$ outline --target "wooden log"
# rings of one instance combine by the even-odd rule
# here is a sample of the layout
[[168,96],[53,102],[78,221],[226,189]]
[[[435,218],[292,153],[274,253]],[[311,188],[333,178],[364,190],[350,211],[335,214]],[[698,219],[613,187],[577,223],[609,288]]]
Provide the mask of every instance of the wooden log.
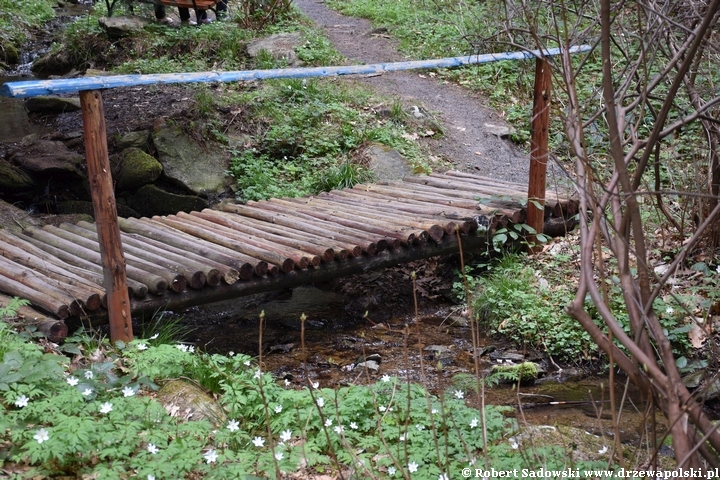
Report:
[[126,267],[117,219],[117,211],[107,145],[105,117],[102,96],[99,90],[87,90],[79,92],[82,114],[87,171],[94,211],[94,215],[98,228],[100,257],[104,275],[104,285],[108,298],[108,307],[110,318],[110,332],[111,342],[121,341],[126,342],[133,340],[132,323],[127,283]]
[[46,292],[35,287],[31,287],[16,279],[20,276],[12,272],[0,273],[0,288],[3,292],[28,300],[32,305],[41,309],[62,319],[67,318],[70,314],[70,309],[69,305],[74,299],[68,295],[64,295],[64,300],[60,300],[54,295],[50,295]]
[[209,209],[206,209],[201,212],[192,212],[192,214],[200,216],[208,220],[216,222],[231,228],[242,221],[242,225],[252,227],[259,231],[270,233],[275,235],[312,243],[318,246],[325,246],[331,244],[330,248],[335,252],[338,259],[343,260],[350,256],[356,257],[362,254],[363,248],[355,243],[346,243],[341,241],[330,232],[326,232],[325,236],[320,235],[304,231],[297,231],[280,225],[263,222],[247,217],[232,216],[227,213]]
[[[104,285],[104,280],[102,274],[102,267],[96,264],[65,251],[25,235],[21,238],[16,236],[17,242],[13,240],[12,244],[40,258],[47,263],[54,263],[58,266],[99,285]],[[127,279],[129,294],[137,298],[144,298],[148,293],[148,287],[144,284],[129,278]],[[11,238],[5,238],[2,240],[9,242]]]
[[[9,277],[31,288],[33,288],[44,295],[50,296],[68,305],[70,315],[82,315],[85,311],[96,310],[100,307],[100,296],[96,293],[84,288],[66,283],[62,283],[50,278],[43,276],[32,269],[20,264],[14,262],[4,257],[0,256],[0,272]],[[85,305],[85,298],[89,301],[90,305]]]
[[[184,265],[189,271],[201,273],[204,280],[203,284],[213,287],[218,285],[223,279],[228,283],[233,283],[239,279],[239,272],[229,267],[221,266],[229,272],[223,272],[209,265],[207,261],[199,261],[194,255],[187,252],[177,251],[170,247],[164,245],[162,248],[150,243],[141,237],[136,236],[121,231],[121,236],[124,244],[147,252],[148,255],[152,255],[156,257],[166,257],[168,261],[172,261],[179,265]],[[81,221],[76,225],[91,232],[95,232],[95,225],[89,222]],[[191,283],[199,284],[199,281],[187,282],[191,288],[200,288],[203,286],[196,287]],[[223,277],[228,274],[228,279]]]
[[253,274],[260,276],[277,274],[277,270],[268,269],[267,262],[241,254],[233,250],[224,248],[164,225],[146,218],[140,219],[129,218],[125,219],[119,219],[121,230],[127,233],[139,235],[145,238],[151,239],[156,242],[156,246],[161,245],[167,245],[207,259],[213,262],[234,268],[239,272],[241,279],[245,280],[251,278]]
[[198,227],[194,227],[171,219],[158,217],[153,217],[154,221],[164,224],[173,228],[192,235],[210,242],[230,249],[240,253],[260,259],[276,266],[284,273],[291,271],[295,268],[295,262],[291,259],[276,253],[262,250],[253,246],[247,245],[234,240],[221,238],[214,235]]
[[356,245],[349,249],[342,245],[334,239],[328,237],[324,238],[308,233],[293,231],[289,229],[284,229],[280,226],[275,226],[249,218],[236,216],[232,218],[219,212],[207,209],[200,212],[191,212],[191,214],[232,229],[242,233],[246,228],[250,228],[260,236],[267,235],[271,235],[279,241],[296,242],[305,242],[313,246],[319,254],[326,248],[333,252],[333,258],[324,258],[323,261],[330,261],[334,258],[340,260],[344,260],[351,256],[359,256],[362,252],[362,248]]
[[[133,242],[126,242],[123,238],[123,244],[126,255],[131,255],[147,262],[152,265],[157,265],[175,274],[182,275],[185,279],[186,286],[196,289],[200,289],[206,284],[207,278],[206,274],[201,270],[191,270],[187,268],[182,258],[178,259],[172,259],[172,255],[167,252],[163,252],[159,255],[154,254],[151,249],[144,246],[138,246]],[[60,227],[94,242],[98,241],[96,231],[76,225],[64,223]],[[87,222],[83,222],[88,226],[94,227],[94,225]]]
[[320,193],[317,198],[326,199],[333,203],[339,203],[368,211],[374,211],[379,213],[388,218],[406,218],[409,220],[419,219],[425,221],[432,221],[437,222],[439,226],[444,229],[445,233],[450,235],[455,234],[458,230],[464,234],[477,229],[477,223],[473,220],[468,220],[469,216],[452,218],[442,215],[435,215],[432,211],[424,210],[418,208],[404,206],[399,202],[388,205],[386,202],[376,201],[368,196],[364,198],[360,195],[353,196],[349,194],[344,195],[339,191]]
[[347,249],[341,249],[329,247],[327,241],[323,244],[314,242],[309,239],[291,234],[287,235],[281,235],[256,228],[255,226],[243,221],[237,221],[211,214],[207,212],[193,212],[190,214],[182,214],[178,213],[178,217],[182,217],[186,215],[199,218],[203,220],[226,228],[236,236],[243,238],[256,238],[260,240],[266,239],[274,243],[288,247],[314,255],[318,256],[322,262],[326,262],[333,261],[336,257],[341,260],[346,259],[350,253]]
[[250,202],[244,207],[265,210],[270,210],[278,213],[292,211],[294,216],[297,212],[303,212],[310,216],[341,225],[363,230],[383,236],[398,239],[402,245],[406,245],[415,244],[424,241],[428,238],[428,233],[418,229],[413,230],[409,228],[389,225],[385,223],[367,219],[352,219],[342,216],[338,216],[335,212],[319,207],[309,208],[298,203],[283,199],[273,199],[273,201]]
[[[175,273],[171,271],[143,260],[130,254],[125,254],[125,258],[128,266],[131,266],[148,273],[152,273],[164,279],[172,291],[179,292],[184,291],[187,286],[187,282],[184,276]],[[46,225],[43,229],[61,238],[63,238],[77,245],[99,253],[99,247],[97,243],[67,230],[50,225]]]
[[[544,226],[544,209],[547,179],[548,147],[550,100],[552,78],[550,65],[545,56],[536,58],[536,67],[534,83],[534,94],[533,115],[531,121],[530,161],[529,182],[527,195],[528,203],[527,224],[538,232],[542,231]],[[536,252],[541,250],[541,246],[536,244],[536,235],[529,235],[528,240],[531,250]]]
[[[97,265],[101,263],[100,255],[96,252],[90,249],[84,248],[58,236],[54,235],[47,231],[33,227],[28,227],[23,232],[24,235],[33,238],[65,252],[73,256],[79,257]],[[163,295],[167,289],[167,282],[161,277],[139,269],[133,266],[127,265],[127,273],[129,277],[146,285],[149,292],[155,295]],[[63,256],[66,262],[69,256]]]
[[[67,268],[69,265],[60,266],[56,263],[47,261],[43,251],[40,250],[41,255],[37,255],[17,246],[13,243],[7,243],[1,231],[0,233],[0,255],[12,261],[26,266],[38,272],[56,279],[57,280],[70,283],[74,282],[87,288],[102,296],[104,293],[102,286],[102,281],[89,280],[88,278],[76,274]],[[103,280],[97,275],[93,277],[97,280]]]
[[[36,327],[38,331],[42,332],[50,342],[56,343],[60,343],[67,337],[68,331],[68,326],[64,321],[48,317],[29,306],[23,306],[18,309],[15,317],[2,319],[7,323],[13,325],[17,324],[25,327],[32,326]],[[0,295],[0,307],[6,307],[12,299],[4,295]]]
[[515,211],[524,207],[519,199],[513,199],[509,197],[498,196],[492,197],[484,197],[476,192],[454,189],[448,189],[440,188],[420,182],[416,183],[408,182],[389,182],[388,186],[399,190],[419,193],[445,199],[457,199],[474,200],[479,204],[495,208]]
[[396,215],[385,212],[380,213],[357,206],[351,206],[340,203],[335,203],[316,197],[303,197],[304,198],[269,199],[268,202],[274,202],[285,201],[309,206],[314,209],[318,208],[342,218],[353,218],[362,220],[364,222],[372,223],[381,228],[392,228],[398,226],[425,231],[432,240],[436,242],[440,240],[445,234],[446,230],[435,222],[416,218],[411,218],[407,219],[400,215]]
[[[258,219],[243,215],[243,221],[248,221],[260,228],[271,228],[276,227],[288,230],[313,234],[320,238],[331,238],[340,242],[344,242],[348,249],[353,250],[356,245],[361,247],[362,251],[371,255],[389,248],[399,248],[400,242],[396,239],[384,238],[378,239],[376,235],[363,230],[359,230],[318,219],[299,211],[294,213],[292,217],[285,215],[272,217],[272,221]],[[236,217],[236,214],[220,210],[212,210],[220,215]]]

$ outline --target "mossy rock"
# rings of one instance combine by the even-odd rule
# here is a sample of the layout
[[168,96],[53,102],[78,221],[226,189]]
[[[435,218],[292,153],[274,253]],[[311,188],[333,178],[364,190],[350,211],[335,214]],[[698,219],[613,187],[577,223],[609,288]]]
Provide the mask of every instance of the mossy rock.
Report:
[[15,65],[19,63],[19,55],[18,51],[15,46],[10,43],[6,42],[2,42],[0,45],[0,61],[9,65]]
[[205,419],[216,425],[224,424],[227,420],[226,413],[216,400],[202,389],[196,385],[187,381],[181,380],[170,380],[157,392],[157,400],[163,405],[170,415],[176,417],[186,420],[198,420]]
[[152,183],[161,175],[163,169],[162,165],[152,156],[137,148],[128,148],[122,152],[123,159],[116,177],[118,190],[135,190]]
[[505,383],[509,382],[514,383],[519,381],[521,385],[531,385],[538,379],[538,368],[533,362],[524,362],[516,365],[496,365],[491,368],[491,376],[497,376],[501,382]]

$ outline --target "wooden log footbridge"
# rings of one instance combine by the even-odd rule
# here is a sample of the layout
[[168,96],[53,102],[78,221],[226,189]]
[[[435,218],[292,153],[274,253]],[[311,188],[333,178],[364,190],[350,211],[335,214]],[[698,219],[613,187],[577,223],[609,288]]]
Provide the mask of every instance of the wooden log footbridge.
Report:
[[[545,193],[551,77],[550,56],[588,51],[589,45],[555,49],[462,56],[442,59],[353,66],[147,75],[125,75],[56,80],[35,80],[2,84],[0,95],[25,98],[41,95],[79,92],[83,117],[85,150],[96,223],[63,224],[59,227],[28,228],[16,236],[0,229],[0,292],[26,299],[51,317],[38,313],[35,322],[52,340],[59,341],[67,331],[64,318],[108,318],[111,341],[132,341],[132,313],[161,308],[175,309],[343,276],[361,271],[487,245],[497,227],[525,221],[537,231],[550,224],[559,225],[576,212],[578,202]],[[274,78],[301,78],[374,73],[426,68],[443,68],[525,58],[536,58],[529,185],[519,185],[457,172],[404,179],[383,185],[361,185],[312,197],[221,205],[215,209],[147,219],[118,218],[108,156],[105,120],[101,89],[148,84],[250,81]],[[35,309],[22,314],[34,318]],[[9,299],[0,294],[0,306]]]
[[[245,204],[223,203],[213,209],[149,218],[118,218],[127,269],[127,287],[133,313],[161,308],[175,309],[324,280],[427,257],[457,252],[460,246],[469,251],[487,247],[496,229],[526,221],[525,186],[452,171],[441,174],[406,177],[403,181],[363,185],[310,197],[273,199]],[[95,325],[107,318],[107,302],[96,223],[80,222],[40,228],[29,227],[16,235],[0,229],[0,292],[29,300],[33,307],[48,313],[47,328],[67,318],[90,319]],[[547,224],[562,223],[577,212],[577,202],[566,197],[554,196],[546,200],[545,215]]]

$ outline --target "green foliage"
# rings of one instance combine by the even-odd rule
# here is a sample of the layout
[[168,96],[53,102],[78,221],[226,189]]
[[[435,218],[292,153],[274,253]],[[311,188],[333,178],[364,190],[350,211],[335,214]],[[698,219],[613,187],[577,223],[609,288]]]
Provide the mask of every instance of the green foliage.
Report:
[[14,297],[4,306],[0,305],[0,320],[13,319],[17,314],[20,308],[24,306],[30,305],[30,302],[24,299],[20,299],[19,297]]
[[[55,16],[53,9],[57,2],[50,0],[0,0],[0,46],[7,44],[19,49],[28,38],[28,33],[33,30],[41,27]],[[0,59],[4,54],[0,51]]]
[[[136,340],[113,348],[105,342],[91,363],[86,357],[79,365],[56,353],[46,353],[27,338],[16,335],[14,350],[5,352],[0,363],[0,392],[2,396],[0,430],[7,449],[7,462],[25,463],[33,476],[78,475],[121,479],[128,471],[140,478],[237,478],[274,471],[273,457],[284,472],[308,467],[318,471],[336,468],[334,456],[342,467],[359,466],[368,475],[384,475],[390,468],[401,472],[418,467],[412,478],[437,478],[442,472],[457,471],[482,454],[481,413],[465,404],[461,390],[434,396],[418,385],[404,383],[387,376],[374,385],[345,387],[335,390],[316,387],[295,389],[278,383],[245,355],[228,356],[199,354],[186,345],[158,344],[157,339]],[[165,378],[207,379],[228,413],[228,424],[214,425],[206,420],[182,420],[169,414],[150,394]],[[484,415],[489,444],[499,443],[513,424],[504,418],[503,409],[487,405]]]
[[241,95],[236,101],[244,105],[260,133],[242,151],[235,154],[231,164],[231,172],[236,180],[241,200],[253,200],[281,196],[300,196],[324,190],[349,186],[370,179],[367,171],[352,160],[352,152],[365,143],[374,141],[395,147],[412,159],[419,158],[418,146],[401,137],[405,130],[399,125],[379,121],[372,113],[363,110],[371,98],[366,90],[331,80],[315,79],[289,79],[265,82],[259,89]]

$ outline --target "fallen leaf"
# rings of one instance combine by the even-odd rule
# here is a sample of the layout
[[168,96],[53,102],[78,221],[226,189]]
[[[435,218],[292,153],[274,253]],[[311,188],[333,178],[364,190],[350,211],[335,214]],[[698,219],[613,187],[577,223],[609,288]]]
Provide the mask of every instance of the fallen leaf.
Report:
[[694,323],[692,327],[688,332],[688,336],[691,343],[694,348],[701,348],[704,344],[707,338],[707,333],[701,326],[696,323]]

